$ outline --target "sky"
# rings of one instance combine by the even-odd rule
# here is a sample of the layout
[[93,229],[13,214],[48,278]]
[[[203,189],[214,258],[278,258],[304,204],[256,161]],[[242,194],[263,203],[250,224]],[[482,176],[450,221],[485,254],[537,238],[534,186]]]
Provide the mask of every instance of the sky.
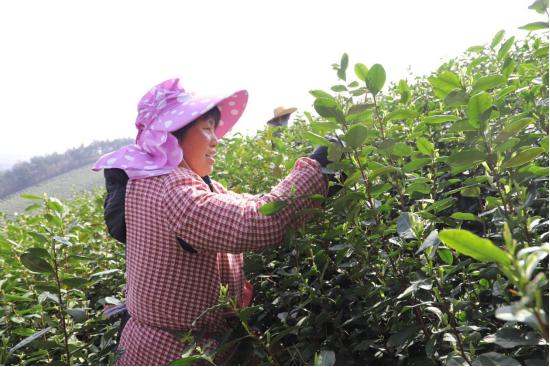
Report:
[[299,112],[312,111],[313,98],[308,92],[314,89],[328,89],[339,82],[330,64],[338,63],[343,53],[348,53],[350,61],[348,77],[354,77],[353,64],[360,62],[368,66],[379,63],[386,69],[387,83],[431,73],[443,62],[460,55],[470,46],[488,44],[496,32],[503,29],[508,37],[523,38],[528,32],[516,28],[527,23],[541,20],[541,15],[527,8],[534,0],[336,0],[219,1],[209,0],[103,1],[52,0],[46,1],[11,0],[0,2],[0,127],[0,169],[7,169],[15,162],[88,144],[95,140],[136,137],[135,122],[138,101],[147,90],[162,81],[176,76],[187,91],[233,92],[242,89],[250,91],[247,108],[232,132],[250,133],[262,128],[278,106],[299,108]]

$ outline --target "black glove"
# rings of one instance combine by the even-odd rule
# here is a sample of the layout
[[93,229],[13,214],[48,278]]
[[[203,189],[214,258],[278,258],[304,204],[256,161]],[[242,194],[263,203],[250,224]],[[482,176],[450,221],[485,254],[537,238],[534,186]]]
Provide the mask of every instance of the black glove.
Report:
[[[313,153],[309,155],[309,158],[316,160],[320,164],[322,168],[325,168],[329,163],[333,163],[328,159],[328,147],[324,146],[318,146]],[[327,196],[330,197],[334,195],[342,189],[342,186],[336,178],[334,173],[324,173],[328,180],[337,184],[329,187],[328,194]],[[340,142],[334,138],[328,138],[328,140],[336,144],[340,144]],[[346,177],[342,171],[341,174],[342,181],[344,181]]]

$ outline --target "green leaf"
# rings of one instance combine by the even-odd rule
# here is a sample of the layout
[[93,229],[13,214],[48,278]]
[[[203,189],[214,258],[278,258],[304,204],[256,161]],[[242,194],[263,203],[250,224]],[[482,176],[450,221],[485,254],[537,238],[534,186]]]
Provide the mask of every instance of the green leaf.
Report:
[[363,104],[357,104],[352,106],[348,109],[347,116],[347,120],[350,122],[360,122],[365,121],[372,120],[373,110],[374,104],[367,103]]
[[409,163],[405,164],[403,168],[404,172],[408,172],[406,173],[412,172],[422,167],[431,162],[431,158],[421,158],[417,159],[412,159]]
[[444,103],[449,106],[452,107],[458,107],[463,105],[467,105],[467,104],[469,100],[469,96],[464,90],[460,89],[454,89],[447,94],[444,99]]
[[462,89],[462,86],[459,77],[454,73],[450,71],[445,71],[440,74],[436,76],[429,77],[428,79],[434,89],[434,94],[440,99],[444,100],[447,95],[452,91],[456,89]]
[[340,65],[339,69],[337,74],[340,79],[345,81],[346,79],[346,70],[348,66],[349,60],[347,53],[344,53],[341,58]]
[[169,363],[170,366],[191,366],[199,363],[196,363],[200,361],[207,359],[200,355],[190,355],[185,357],[184,357],[174,360]]
[[432,155],[434,152],[434,145],[427,139],[423,137],[421,137],[417,139],[416,144],[418,150],[422,153],[426,155]]
[[504,30],[499,30],[495,35],[490,45],[490,48],[493,49],[501,42],[504,36],[505,32]]
[[519,29],[527,30],[528,31],[532,31],[544,29],[548,29],[549,27],[549,23],[547,22],[542,22],[538,21],[540,22],[535,22],[529,23],[523,26],[519,27]]
[[343,148],[339,144],[331,143],[328,147],[328,152],[327,157],[329,161],[334,162],[338,162],[341,160],[343,152]]
[[501,153],[513,148],[514,147],[520,142],[520,139],[516,138],[508,138],[504,143],[500,144],[495,147],[495,152],[497,152]]
[[480,188],[477,186],[473,186],[475,187],[467,187],[460,190],[460,192],[461,196],[466,197],[479,197],[481,193]]
[[521,366],[521,364],[515,359],[500,353],[494,352],[484,353],[479,355],[472,363],[472,365],[477,366]]
[[452,206],[455,200],[456,199],[450,198],[444,198],[446,199],[439,200],[428,206],[425,210],[429,212],[430,211],[434,211],[432,212],[437,213],[448,208]]
[[259,209],[260,213],[266,216],[269,216],[277,214],[277,213],[288,205],[289,204],[285,201],[275,201],[265,204]]
[[447,163],[452,166],[472,165],[478,162],[485,161],[487,157],[486,153],[478,150],[465,150],[453,154],[448,157]]
[[47,250],[43,249],[44,248],[33,247],[26,250],[34,256],[40,258],[46,259],[46,260],[50,259],[50,255]]
[[396,110],[389,113],[385,118],[386,121],[397,120],[403,120],[416,118],[418,114],[414,111],[401,109],[402,110]]
[[549,138],[550,137],[546,136],[541,140],[540,146],[544,149],[544,152],[548,154],[549,152]]
[[419,192],[425,194],[429,194],[431,191],[431,187],[425,183],[413,183],[406,188],[406,192],[408,193]]
[[398,168],[390,166],[385,166],[376,169],[370,173],[369,177],[372,179],[376,178],[376,177],[388,174],[395,173],[401,173],[401,172]]
[[321,90],[310,90],[312,91],[308,92],[316,98],[322,98],[333,99],[333,96]]
[[408,144],[401,142],[399,142],[394,145],[392,152],[395,155],[402,157],[406,157],[411,155],[413,151],[413,150]]
[[379,64],[375,64],[368,70],[365,81],[368,89],[374,95],[381,91],[385,83],[386,77],[386,73],[383,67]]
[[456,212],[451,215],[451,218],[460,220],[464,220],[479,221],[479,219],[477,215],[470,213]]
[[51,209],[60,214],[62,214],[63,213],[65,209],[63,204],[56,198],[50,198],[47,203],[47,206]]
[[447,229],[439,232],[439,239],[449,247],[463,254],[471,257],[479,261],[486,262],[495,262],[506,265],[510,264],[511,262],[509,255],[499,248],[497,247],[489,240],[481,238],[469,231],[457,229]]
[[503,163],[501,169],[505,169],[517,167],[523,165],[532,161],[539,156],[544,153],[544,149],[539,147],[535,147],[533,148],[529,148],[519,153],[515,156],[509,160]]
[[15,294],[5,294],[4,297],[5,300],[9,302],[35,302],[35,299],[19,295]]
[[21,194],[20,197],[24,199],[31,200],[42,200],[42,198],[41,197],[29,194]]
[[50,331],[54,330],[54,328],[50,326],[33,334],[33,335],[29,336],[21,341],[8,351],[11,353],[15,352],[17,350],[22,348],[46,334]]
[[392,184],[386,182],[386,183],[381,184],[372,186],[371,191],[371,195],[375,198],[379,196],[380,194],[388,192],[392,189]]
[[34,272],[47,273],[52,273],[55,271],[50,264],[45,260],[28,252],[21,255],[20,260],[23,265],[30,270]]
[[315,145],[324,146],[328,147],[331,143],[325,138],[316,134],[311,132],[305,131],[303,134],[306,139],[307,139]]
[[358,148],[362,146],[366,139],[368,134],[368,130],[365,126],[360,124],[356,124],[351,127],[346,133],[343,139],[350,147],[354,148]]
[[512,36],[504,43],[502,45],[497,54],[497,59],[500,60],[504,59],[505,56],[508,56],[508,53],[513,44],[515,40],[515,38],[516,37]]
[[448,265],[452,265],[453,263],[453,256],[450,250],[443,248],[439,250],[438,249],[437,253],[440,258],[444,263]]
[[533,2],[528,8],[534,10],[538,13],[540,14],[544,14],[548,8],[549,4],[549,1],[547,0],[537,0]]
[[495,139],[495,142],[499,142],[504,141],[524,130],[530,125],[534,123],[535,120],[532,118],[522,118],[506,125],[504,128]]
[[492,96],[485,92],[480,92],[470,98],[468,105],[468,120],[471,125],[476,128],[479,128],[482,117],[482,114],[490,108],[493,102]]
[[360,80],[362,81],[366,81],[367,76],[368,72],[368,69],[364,64],[360,63],[356,63],[354,69],[355,73]]
[[345,120],[343,114],[338,106],[337,102],[332,98],[317,98],[314,103],[314,108],[318,114],[322,117],[329,118],[335,118],[339,122],[344,122]]
[[77,289],[84,285],[88,283],[88,280],[84,278],[76,277],[68,277],[61,280],[61,283],[66,286],[72,288],[77,288]]
[[460,118],[459,117],[454,115],[434,115],[430,116],[424,117],[422,121],[427,124],[441,124],[447,122],[452,122],[456,121]]
[[493,75],[489,75],[481,77],[475,81],[473,85],[473,89],[474,93],[476,92],[490,90],[502,85],[507,81],[503,76],[494,74]]
[[343,85],[336,85],[331,87],[331,90],[335,92],[342,92],[347,91],[347,87]]
[[471,46],[466,50],[469,52],[479,53],[485,50],[484,46],[476,45],[475,46]]
[[85,310],[80,308],[74,308],[70,309],[67,309],[67,313],[73,318],[75,322],[80,323],[84,322],[87,318]]

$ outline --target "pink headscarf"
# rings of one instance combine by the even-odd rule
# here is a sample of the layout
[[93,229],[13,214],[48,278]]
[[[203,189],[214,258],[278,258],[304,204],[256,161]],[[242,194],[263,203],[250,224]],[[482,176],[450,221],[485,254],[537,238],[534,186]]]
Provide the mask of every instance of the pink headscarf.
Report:
[[176,138],[170,133],[187,125],[215,106],[219,108],[221,115],[220,121],[215,133],[218,138],[223,137],[239,119],[245,109],[248,98],[247,90],[242,90],[228,96],[198,96],[193,93],[188,93],[178,85],[179,78],[168,80],[154,87],[142,97],[138,105],[138,116],[135,124],[138,131],[135,144],[131,144],[104,155],[95,163],[92,169],[97,171],[106,168],[119,168],[124,170],[128,175],[130,179],[136,179],[161,175],[169,173],[179,165],[183,158],[183,153]]

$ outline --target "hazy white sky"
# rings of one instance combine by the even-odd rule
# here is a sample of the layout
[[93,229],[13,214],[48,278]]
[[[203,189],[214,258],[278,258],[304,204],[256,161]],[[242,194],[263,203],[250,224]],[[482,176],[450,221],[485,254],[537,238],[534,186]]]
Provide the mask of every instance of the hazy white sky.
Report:
[[343,51],[350,56],[350,76],[354,76],[353,65],[359,61],[369,66],[379,62],[385,67],[389,82],[409,77],[408,67],[414,76],[430,73],[446,59],[458,56],[470,46],[489,43],[497,30],[504,29],[507,36],[523,37],[527,32],[516,28],[527,23],[540,20],[541,15],[527,8],[534,0],[397,0],[315,1],[297,0],[257,1],[169,0],[141,1],[13,0],[0,2],[0,100],[1,105],[0,162],[2,166],[37,155],[58,152],[97,140],[136,136],[134,124],[138,100],[150,87],[168,78],[179,77],[185,90],[235,91],[242,88],[248,89],[250,96],[247,109],[233,131],[255,131],[269,119],[277,106],[293,106],[310,111],[313,100],[308,91],[312,89],[328,89],[338,81],[330,65],[339,61]]

